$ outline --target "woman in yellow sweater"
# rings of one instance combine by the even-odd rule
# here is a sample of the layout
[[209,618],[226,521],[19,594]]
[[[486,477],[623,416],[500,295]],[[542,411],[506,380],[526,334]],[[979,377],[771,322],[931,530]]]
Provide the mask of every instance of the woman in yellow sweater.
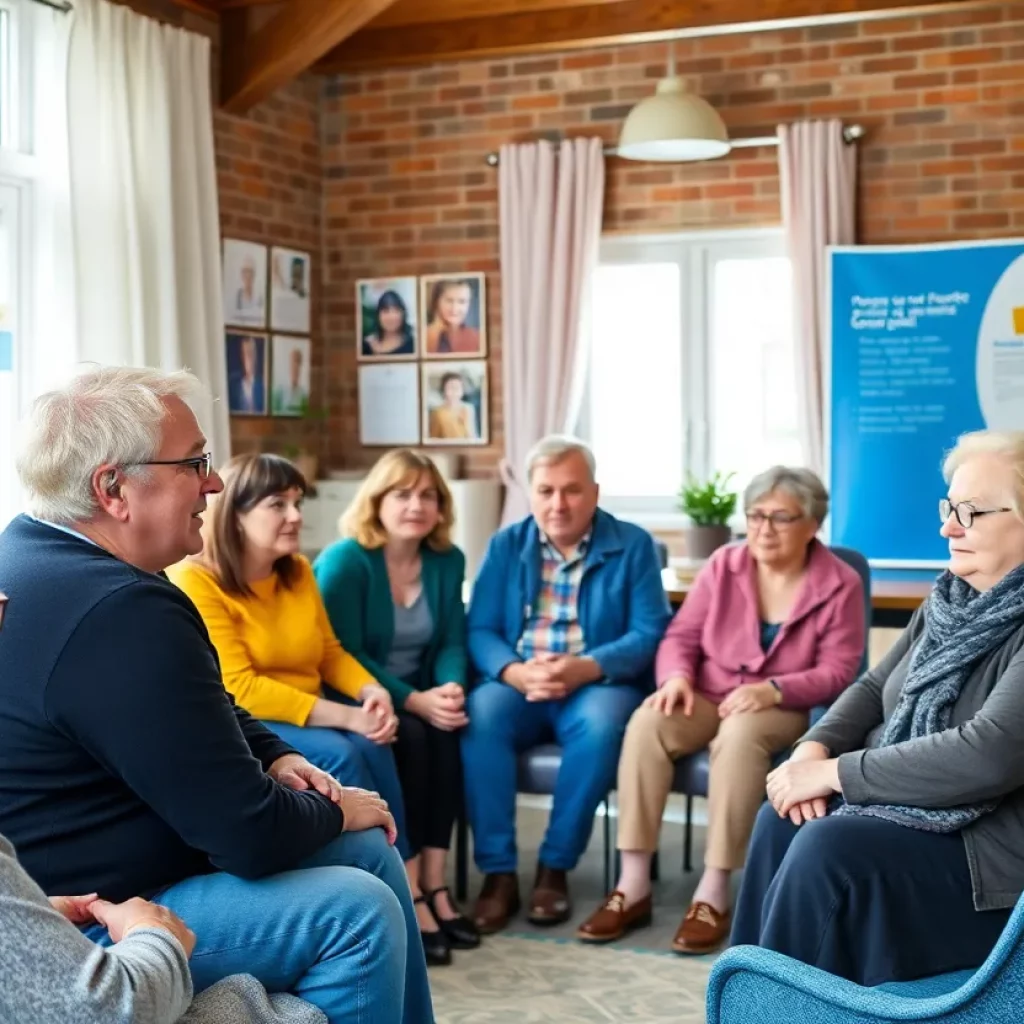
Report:
[[406,858],[403,800],[391,747],[398,726],[390,695],[358,661],[342,648],[331,627],[309,562],[299,554],[299,532],[302,521],[301,504],[307,488],[305,478],[290,461],[270,454],[250,454],[233,458],[221,472],[225,490],[211,501],[203,528],[204,552],[169,569],[167,576],[189,596],[201,614],[219,657],[225,686],[239,704],[342,784],[376,791],[387,801],[398,829],[397,849]]

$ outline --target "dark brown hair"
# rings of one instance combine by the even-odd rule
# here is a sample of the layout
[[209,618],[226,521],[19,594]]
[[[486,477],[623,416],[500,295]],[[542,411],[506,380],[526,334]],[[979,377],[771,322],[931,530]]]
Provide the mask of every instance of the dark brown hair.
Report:
[[[254,596],[244,577],[244,536],[238,521],[239,515],[249,511],[266,498],[296,488],[305,494],[308,488],[306,479],[293,463],[279,455],[257,453],[235,456],[218,472],[224,483],[224,490],[212,499],[203,526],[204,549],[198,560],[216,575],[222,588],[229,593],[242,596]],[[299,566],[294,556],[286,555],[276,561],[273,568],[281,584],[288,588],[298,576]]]

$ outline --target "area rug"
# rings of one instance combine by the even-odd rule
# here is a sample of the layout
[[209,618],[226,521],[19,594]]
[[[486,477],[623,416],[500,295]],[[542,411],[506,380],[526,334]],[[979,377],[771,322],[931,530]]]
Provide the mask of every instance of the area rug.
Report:
[[714,957],[682,958],[674,954],[626,949],[619,946],[592,947],[570,940],[541,938],[507,933],[487,938],[479,950],[457,953],[453,966],[432,970],[430,975],[438,1024],[594,1024],[673,1021],[677,1024],[704,1024],[704,997],[707,979]]

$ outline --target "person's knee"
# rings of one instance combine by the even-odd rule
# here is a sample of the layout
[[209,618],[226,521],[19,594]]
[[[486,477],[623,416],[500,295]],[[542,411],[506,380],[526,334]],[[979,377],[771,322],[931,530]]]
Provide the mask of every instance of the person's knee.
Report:
[[642,757],[662,750],[662,733],[669,718],[658,709],[642,705],[633,712],[626,727],[623,740],[623,750]]
[[765,750],[764,730],[762,723],[758,721],[758,712],[743,712],[729,715],[722,719],[717,732],[710,745],[712,756],[742,757],[762,755]]
[[371,779],[358,747],[358,740],[364,738],[354,734],[346,734],[330,729],[317,729],[317,740],[316,751],[311,755],[307,755],[310,761],[339,781],[342,785],[361,788],[370,788]]
[[471,741],[483,738],[490,739],[513,734],[516,720],[524,702],[522,695],[512,687],[494,680],[489,680],[474,688],[467,699],[467,715],[470,723],[463,731],[463,738]]
[[564,717],[559,730],[563,734],[565,746],[578,745],[599,752],[611,751],[617,759],[631,716],[640,709],[621,700],[619,695],[596,693],[588,694],[588,699],[562,711]]
[[869,838],[862,827],[863,819],[844,816],[829,816],[803,824],[799,829],[788,850],[785,863],[795,879],[846,879],[877,873],[879,862]]

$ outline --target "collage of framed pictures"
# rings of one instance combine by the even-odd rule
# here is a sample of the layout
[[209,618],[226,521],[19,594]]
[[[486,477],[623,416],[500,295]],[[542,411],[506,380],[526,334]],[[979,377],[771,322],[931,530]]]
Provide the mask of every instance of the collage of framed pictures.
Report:
[[229,408],[231,415],[299,417],[309,409],[311,354],[311,305],[310,288],[312,270],[310,254],[286,248],[227,238],[223,239],[223,296]]
[[481,273],[469,273],[365,279],[356,282],[356,355],[359,363],[360,441],[365,446],[405,444],[446,445],[488,445],[489,429],[485,276]]

